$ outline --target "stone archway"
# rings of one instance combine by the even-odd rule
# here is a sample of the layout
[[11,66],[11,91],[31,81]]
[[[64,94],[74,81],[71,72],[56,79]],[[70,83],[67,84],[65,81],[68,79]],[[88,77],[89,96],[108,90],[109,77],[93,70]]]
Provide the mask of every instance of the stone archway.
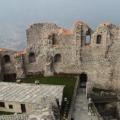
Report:
[[9,55],[5,55],[4,54],[3,59],[4,64],[10,63],[11,62],[10,57]]
[[79,86],[82,88],[86,88],[86,84],[88,79],[88,77],[86,73],[81,73],[79,76]]

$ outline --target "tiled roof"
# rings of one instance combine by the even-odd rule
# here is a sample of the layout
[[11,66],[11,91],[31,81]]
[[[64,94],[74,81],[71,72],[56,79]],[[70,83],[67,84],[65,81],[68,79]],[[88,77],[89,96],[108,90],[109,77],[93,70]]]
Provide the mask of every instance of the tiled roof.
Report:
[[26,54],[26,51],[20,51],[18,52],[17,52],[13,55],[16,56],[20,56]]
[[62,27],[59,31],[59,34],[66,35],[72,35],[73,34],[72,30],[67,29],[63,28]]
[[9,101],[25,103],[34,103],[36,104],[40,102],[41,100],[42,99],[46,97],[51,97],[59,99],[60,104],[62,100],[62,98],[64,86],[60,85],[46,85],[40,84],[42,85],[30,84],[24,84],[8,83],[0,82],[0,101]]
[[0,48],[0,52],[5,51],[6,51],[8,50],[4,48]]

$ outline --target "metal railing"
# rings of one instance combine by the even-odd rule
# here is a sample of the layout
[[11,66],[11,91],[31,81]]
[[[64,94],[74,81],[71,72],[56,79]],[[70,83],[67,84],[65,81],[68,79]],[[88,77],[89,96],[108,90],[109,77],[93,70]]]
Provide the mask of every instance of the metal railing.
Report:
[[90,120],[103,120],[102,116],[100,115],[95,105],[93,104],[95,103],[92,103],[91,110],[89,112],[91,113],[90,118]]
[[13,115],[15,114],[11,115],[4,115],[0,116],[0,120],[28,120],[28,115],[26,114],[19,114]]

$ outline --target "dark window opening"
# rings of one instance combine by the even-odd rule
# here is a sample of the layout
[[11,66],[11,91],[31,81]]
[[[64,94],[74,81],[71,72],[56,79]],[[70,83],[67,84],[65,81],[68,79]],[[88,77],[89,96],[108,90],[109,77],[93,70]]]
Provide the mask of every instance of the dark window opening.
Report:
[[101,43],[101,37],[102,39],[101,35],[97,35],[96,43],[99,44]]
[[57,43],[56,34],[53,34],[49,35],[48,39],[52,40],[52,45],[56,45]]
[[29,52],[29,63],[32,63],[36,61],[35,55],[32,51],[30,54]]
[[23,114],[24,112],[25,114],[26,110],[25,104],[21,104],[21,110]]
[[4,102],[0,102],[0,107],[5,107],[5,103]]
[[[83,29],[82,29],[81,30],[81,34],[80,32],[81,36],[81,47],[85,46],[84,45],[84,41],[85,43],[83,35]],[[82,25],[81,27],[82,28]]]
[[56,54],[54,57],[54,63],[61,62],[61,55],[60,54]]
[[9,105],[9,109],[13,109],[13,105]]
[[57,43],[56,35],[54,33],[52,36],[52,44],[54,45],[58,44]]
[[80,86],[81,88],[85,88],[86,86],[87,81],[88,77],[87,79],[87,74],[83,73],[82,74],[81,73],[79,77],[80,81]]
[[81,43],[81,47],[83,47],[85,43],[84,44],[84,40],[82,36]]
[[16,74],[14,73],[12,74],[4,74],[4,80],[2,81],[7,82],[16,82]]
[[10,63],[10,56],[9,55],[5,55],[4,57],[3,55],[3,62],[6,63]]

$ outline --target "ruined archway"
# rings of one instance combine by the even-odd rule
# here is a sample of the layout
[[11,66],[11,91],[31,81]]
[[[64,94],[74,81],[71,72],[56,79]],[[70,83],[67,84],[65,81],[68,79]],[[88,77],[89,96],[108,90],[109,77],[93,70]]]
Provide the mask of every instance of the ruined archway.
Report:
[[3,62],[4,64],[9,63],[11,62],[10,57],[9,55],[4,55],[3,58]]
[[86,73],[81,73],[79,77],[79,85],[81,88],[85,88],[86,86],[86,82],[87,84],[88,77]]

